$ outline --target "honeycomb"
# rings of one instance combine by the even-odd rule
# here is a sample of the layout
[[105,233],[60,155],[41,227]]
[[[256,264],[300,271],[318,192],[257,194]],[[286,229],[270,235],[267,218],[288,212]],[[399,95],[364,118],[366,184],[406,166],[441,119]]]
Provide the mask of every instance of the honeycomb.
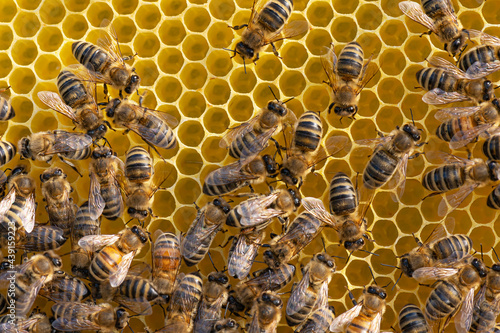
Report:
[[[419,37],[426,29],[402,15],[395,0],[370,1],[366,0],[296,0],[291,20],[308,20],[312,28],[306,35],[278,43],[281,60],[267,49],[256,64],[247,65],[245,72],[240,58],[230,59],[224,48],[234,48],[242,31],[235,32],[226,26],[246,23],[251,13],[252,0],[118,0],[106,1],[84,0],[1,0],[0,5],[0,87],[11,86],[8,92],[17,114],[11,121],[0,123],[3,140],[14,142],[31,133],[59,128],[70,130],[73,126],[67,118],[48,109],[37,97],[37,92],[45,90],[57,91],[55,79],[62,68],[77,63],[71,52],[71,43],[78,40],[96,41],[100,24],[105,18],[113,22],[124,55],[138,54],[132,61],[141,79],[141,92],[148,92],[143,103],[148,107],[168,112],[181,120],[175,132],[179,140],[179,148],[169,151],[159,149],[166,162],[155,156],[157,172],[169,174],[163,186],[169,189],[156,193],[153,209],[157,216],[147,226],[151,232],[158,228],[177,233],[186,232],[196,213],[194,202],[203,207],[210,199],[201,192],[204,177],[218,166],[230,163],[231,159],[218,143],[227,129],[249,119],[272,98],[268,86],[282,99],[296,97],[287,104],[299,117],[305,110],[321,111],[325,139],[333,135],[347,135],[352,141],[377,137],[377,130],[387,133],[403,123],[411,120],[410,107],[418,127],[424,128],[425,152],[449,149],[433,135],[438,122],[434,117],[435,108],[421,102],[422,91],[416,87],[415,73],[425,65],[424,60],[432,54],[447,57],[435,35]],[[496,246],[500,232],[499,213],[486,207],[486,195],[491,191],[490,186],[478,189],[444,220],[437,215],[438,196],[421,201],[427,193],[420,184],[421,175],[433,167],[422,157],[409,161],[405,193],[399,202],[391,201],[391,191],[383,189],[376,194],[367,215],[368,225],[374,240],[364,248],[376,254],[355,251],[348,264],[339,259],[329,290],[329,295],[338,315],[351,307],[346,287],[358,298],[364,286],[371,283],[368,265],[372,267],[380,286],[396,280],[400,272],[380,263],[398,265],[396,257],[415,247],[412,232],[424,240],[438,223],[445,223],[452,232],[470,235],[476,251],[483,249],[487,266],[491,264],[491,248]],[[329,88],[323,82],[326,78],[319,60],[324,48],[333,42],[337,54],[345,44],[356,39],[363,47],[366,59],[371,55],[381,69],[362,92],[356,121],[345,119],[341,122],[337,116],[325,112],[330,102]],[[349,153],[344,152],[322,164],[317,173],[308,175],[301,190],[303,195],[323,198],[326,203],[329,180],[338,170],[354,177],[363,171],[370,152],[356,146]],[[458,17],[464,26],[500,36],[499,0],[453,0]],[[388,307],[382,321],[383,331],[395,327],[399,310],[408,302],[424,304],[430,289],[419,285],[415,280],[402,277],[394,291],[388,290]],[[130,146],[145,144],[137,135],[108,131],[108,140],[121,159]],[[88,199],[88,176],[81,178],[69,168],[62,166],[74,188],[74,201],[80,205]],[[161,328],[163,315],[160,307],[155,307],[153,316],[132,318],[131,325],[136,332]],[[229,248],[219,248],[235,230],[217,235],[211,251],[215,262],[221,270]],[[334,232],[327,230],[323,232],[329,254],[348,257]],[[323,250],[319,237],[309,245],[294,262],[298,267],[307,263],[312,254]],[[102,233],[115,233],[122,229],[125,220],[102,221]],[[31,162],[33,175],[36,180],[47,165],[41,162]],[[206,257],[197,269],[205,276],[214,269]],[[150,254],[148,245],[135,259],[149,262]],[[48,221],[45,209],[37,208],[37,221]],[[49,312],[50,303],[39,298],[37,305]],[[480,143],[472,147],[473,156],[482,157]],[[283,318],[278,332],[290,332]],[[18,154],[5,168],[12,167],[20,163]],[[88,161],[75,163],[80,170],[86,170]],[[70,252],[68,241],[60,253]],[[275,232],[281,231],[277,223],[270,228]],[[69,256],[65,256],[64,265],[69,268]],[[257,191],[266,191],[267,187],[256,187]],[[38,186],[37,201],[42,197]],[[254,269],[264,266],[255,262]],[[470,209],[474,205],[483,209]]]

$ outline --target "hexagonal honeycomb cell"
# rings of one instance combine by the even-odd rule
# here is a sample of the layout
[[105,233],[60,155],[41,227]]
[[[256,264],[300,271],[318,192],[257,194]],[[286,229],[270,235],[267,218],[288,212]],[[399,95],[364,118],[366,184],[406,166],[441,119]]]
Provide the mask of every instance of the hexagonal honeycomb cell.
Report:
[[[38,98],[35,93],[45,90],[56,91],[56,78],[62,68],[77,63],[71,52],[71,44],[79,39],[96,43],[102,21],[109,20],[114,24],[123,56],[134,56],[131,62],[140,77],[145,106],[166,112],[181,120],[175,130],[180,146],[172,151],[159,150],[166,162],[154,153],[157,174],[168,175],[153,203],[154,217],[145,225],[152,234],[157,229],[179,233],[186,232],[196,215],[195,202],[201,206],[211,200],[201,192],[205,176],[211,171],[233,161],[218,144],[226,130],[250,119],[273,98],[269,86],[281,100],[295,98],[286,104],[298,116],[308,110],[320,112],[324,129],[324,140],[334,135],[345,135],[352,141],[377,137],[377,130],[387,134],[397,126],[411,120],[410,108],[417,126],[424,130],[425,152],[446,148],[434,135],[438,123],[434,118],[436,107],[421,102],[422,91],[417,86],[415,74],[432,54],[444,54],[442,46],[435,36],[418,36],[426,30],[401,14],[396,1],[382,0],[378,3],[367,0],[296,0],[292,20],[306,19],[311,27],[307,34],[277,43],[279,59],[266,47],[256,64],[244,63],[227,50],[234,48],[243,30],[235,31],[227,27],[246,23],[251,13],[252,0],[66,0],[2,0],[0,6],[0,87],[9,86],[10,100],[16,111],[16,117],[0,125],[3,140],[14,142],[31,133],[59,128],[69,130],[73,128],[71,121],[49,109]],[[425,158],[420,157],[409,162],[405,194],[396,202],[387,188],[377,192],[367,213],[368,228],[373,239],[365,248],[373,254],[357,251],[351,254],[349,262],[337,258],[337,271],[330,282],[329,297],[338,314],[352,307],[346,287],[358,298],[363,287],[371,282],[368,264],[372,267],[379,284],[397,281],[399,271],[380,264],[398,265],[397,257],[416,246],[412,234],[424,240],[438,223],[444,223],[455,233],[463,233],[472,238],[476,252],[482,246],[488,263],[491,248],[497,246],[500,233],[499,213],[486,207],[485,199],[489,188],[476,191],[445,219],[437,215],[438,196],[421,201],[429,193],[420,185],[421,175],[432,168]],[[326,112],[331,100],[330,88],[323,83],[326,78],[320,58],[332,42],[337,54],[349,41],[357,40],[364,50],[364,56],[379,67],[379,71],[361,93],[356,120],[342,119]],[[306,178],[301,194],[327,199],[328,184],[335,173],[342,170],[353,178],[364,170],[371,150],[356,147],[330,158]],[[499,1],[458,0],[454,9],[464,26],[500,36],[498,8]],[[403,276],[394,290],[388,289],[387,310],[382,321],[382,331],[395,327],[399,310],[408,302],[423,304],[430,290]],[[138,135],[108,130],[108,141],[121,159],[132,145],[145,145]],[[74,200],[79,205],[88,199],[88,177],[82,178],[61,163],[54,163],[64,168],[74,189]],[[143,331],[146,325],[151,332],[163,326],[163,313],[155,307],[153,316],[133,318],[131,325],[135,332]],[[219,270],[223,268],[228,249],[219,249],[236,231],[231,229],[215,238],[211,251]],[[329,253],[346,258],[349,254],[340,246],[335,232],[326,228],[322,235]],[[306,264],[312,255],[322,250],[321,240],[317,238],[292,262],[298,267]],[[116,233],[124,227],[124,218],[114,221],[102,220],[103,233]],[[214,269],[206,257],[196,268],[181,267],[183,272],[199,270],[204,276]],[[37,188],[37,220],[43,223],[47,221],[47,215],[41,204],[41,191]],[[44,162],[30,162],[35,178],[48,166]],[[39,300],[36,305],[50,313],[51,302]],[[291,332],[283,317],[277,332]],[[136,258],[149,262],[149,246]],[[481,157],[481,143],[471,147],[474,156]],[[21,161],[17,156],[3,168],[15,167]],[[80,170],[88,168],[88,161],[80,161],[75,163]],[[269,228],[279,234],[280,227],[274,224]],[[62,254],[70,251],[69,242],[61,250]],[[64,258],[64,266],[69,268],[69,258]],[[97,90],[100,99],[103,95],[100,86]],[[485,207],[472,211],[471,206]],[[295,282],[303,275],[297,272]]]

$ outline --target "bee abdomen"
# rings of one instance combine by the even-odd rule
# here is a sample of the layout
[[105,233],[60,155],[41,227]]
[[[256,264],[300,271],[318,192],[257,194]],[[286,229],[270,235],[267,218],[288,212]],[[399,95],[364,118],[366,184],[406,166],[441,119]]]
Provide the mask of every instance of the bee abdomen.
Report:
[[82,41],[72,43],[72,50],[73,54],[77,60],[79,62],[87,68],[92,71],[96,72],[103,73],[108,64],[109,60],[109,55],[103,50],[99,47],[90,43]]
[[439,88],[445,91],[449,92],[454,91],[456,86],[457,82],[456,78],[452,77],[443,70],[438,68],[429,67],[420,70],[416,73],[417,79],[420,85],[427,90],[431,90],[435,88]]
[[147,280],[143,278],[132,276],[128,276],[119,287],[120,294],[125,296],[138,302],[149,302],[155,300],[158,296],[158,292],[154,288],[152,284]]
[[427,333],[428,331],[426,320],[421,310],[416,305],[412,304],[407,304],[409,305],[404,306],[399,315],[399,323],[402,333]]
[[347,80],[351,80],[356,78],[360,75],[363,65],[364,58],[363,60],[364,55],[363,51],[361,47],[357,42],[354,41],[347,44],[343,49],[339,55],[337,65],[337,72],[339,76]]
[[15,116],[15,112],[10,102],[5,98],[1,96],[0,97],[0,119],[1,121],[5,121],[9,120]]
[[88,205],[88,202],[85,202],[80,208],[77,212],[72,228],[72,239],[73,243],[77,243],[79,239],[89,235],[97,235],[100,233],[100,229],[99,222],[90,218],[90,213]]
[[79,105],[83,104],[87,102],[89,98],[85,87],[82,82],[78,79],[76,75],[69,71],[64,70],[59,73],[57,80],[57,84],[59,92],[64,102],[71,107],[74,108]]
[[437,258],[442,259],[448,258],[452,256],[459,260],[469,254],[472,248],[472,240],[468,236],[460,234],[452,235],[440,240],[433,245],[433,249]]
[[484,142],[483,147],[483,152],[489,160],[500,160],[500,135],[495,135],[490,137]]
[[347,215],[352,213],[357,209],[358,203],[356,192],[353,185],[351,181],[347,175],[339,171],[333,178],[330,184],[330,210],[336,215]]
[[466,177],[465,173],[462,167],[456,164],[442,166],[430,171],[424,175],[422,182],[423,185],[427,190],[439,192],[443,192],[455,189],[461,186],[465,183]]
[[436,136],[441,139],[448,142],[452,139],[455,134],[461,131],[467,131],[478,125],[473,123],[473,120],[469,117],[461,117],[459,118],[455,118],[447,121],[439,125],[436,131]]
[[295,132],[293,141],[293,145],[301,150],[305,152],[311,152],[316,151],[320,144],[322,133],[322,123],[320,118],[318,114],[312,111],[307,111],[299,118]]
[[37,225],[32,231],[31,233],[27,233],[22,245],[16,245],[16,247],[24,249],[28,251],[43,251],[54,250],[60,247],[65,243],[67,239],[64,235],[63,230],[57,227],[51,226],[47,226]]
[[370,333],[370,325],[372,320],[373,319],[366,316],[361,313],[361,314],[354,318],[348,326],[345,332],[348,333]]
[[488,195],[487,202],[488,207],[492,208],[493,209],[500,209],[500,186],[498,186]]
[[424,11],[429,17],[433,18],[435,17],[439,14],[446,8],[447,4],[444,3],[443,0],[422,0],[422,6],[424,10]]
[[427,300],[425,310],[425,316],[431,321],[436,321],[441,319],[452,313],[461,303],[463,298],[460,292],[455,285],[445,280],[440,280],[435,289],[432,291]]
[[322,307],[315,310],[300,327],[295,330],[295,333],[301,333],[324,332],[328,332],[330,326],[333,321],[335,314],[333,306],[329,308],[327,307]]
[[480,306],[475,306],[473,314],[472,323],[469,332],[491,332],[495,325],[498,312],[495,305],[485,300],[478,305]]
[[17,149],[15,145],[9,142],[1,141],[0,142],[0,166],[1,166],[7,163],[12,160],[15,155],[17,151]]
[[97,253],[94,258],[90,266],[89,272],[94,280],[102,282],[108,279],[111,274],[117,271],[119,262],[122,260],[123,254],[118,250],[113,247],[107,246]]
[[192,237],[188,240],[186,234],[186,240],[182,243],[181,248],[181,252],[187,266],[191,266],[195,265],[201,261],[205,256],[209,249],[211,244],[217,233],[220,227],[214,231],[202,241],[200,241],[196,238]]
[[396,170],[398,163],[398,159],[390,153],[384,149],[380,149],[375,151],[372,157],[369,161],[364,171],[363,176],[363,181],[366,187],[370,189],[378,188],[384,185],[392,176]]
[[478,61],[482,63],[489,63],[493,62],[497,60],[497,56],[495,50],[495,48],[489,45],[481,45],[474,48],[461,57],[459,64],[459,68],[464,71],[467,71],[468,68]]
[[57,154],[65,158],[75,160],[83,160],[89,158],[92,152],[92,150],[91,146],[90,146],[83,149],[70,152],[61,153]]
[[148,152],[143,148],[139,146],[135,146],[130,149],[127,153],[126,158],[125,175],[128,180],[134,182],[143,182],[149,180],[152,176],[153,171],[152,162],[151,158]]
[[270,0],[263,8],[259,15],[258,22],[266,28],[270,32],[275,32],[279,30],[284,26],[290,15],[293,9],[293,2],[290,0]]
[[[310,314],[312,309],[316,302],[317,298],[317,294],[312,293],[307,290],[302,297],[306,299],[303,300],[302,307],[297,309],[298,305],[296,304],[287,303],[286,319],[288,326],[296,326],[303,322]],[[292,314],[288,314],[288,312],[293,312]],[[287,310],[291,307],[291,311]]]
[[113,220],[121,216],[124,208],[124,204],[122,199],[121,192],[120,188],[115,184],[111,184],[107,186],[101,187],[101,194],[103,198],[105,203],[105,207],[102,213],[102,215],[108,219]]
[[242,136],[238,136],[231,144],[229,148],[229,155],[234,158],[240,158],[245,152],[245,155],[251,155],[254,151],[258,152],[263,147],[259,147],[253,143],[257,140],[258,136],[254,131],[251,131]]

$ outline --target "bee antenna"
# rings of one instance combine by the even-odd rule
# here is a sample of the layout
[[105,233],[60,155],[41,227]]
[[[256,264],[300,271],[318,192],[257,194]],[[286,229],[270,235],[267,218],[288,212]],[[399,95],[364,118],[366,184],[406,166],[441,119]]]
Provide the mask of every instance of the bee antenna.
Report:
[[410,112],[413,125],[415,126],[415,124],[412,110],[410,107]]
[[244,72],[246,74],[247,74],[246,69],[246,63],[244,58],[243,58]]
[[387,287],[393,282],[391,281],[386,285],[381,287],[385,289]]
[[341,256],[331,255],[331,257],[342,259],[346,260],[345,259],[347,258]]
[[392,292],[401,278],[403,274],[403,272],[401,272],[400,275],[397,280],[393,287],[392,286],[391,290]]
[[71,251],[62,255],[60,255],[60,257],[64,257],[64,256],[72,254],[78,252],[76,251]]
[[127,225],[135,218],[132,218],[126,222],[125,225]]
[[279,100],[272,89],[272,88],[269,84],[268,86],[272,94],[276,100],[277,101],[279,102]]
[[370,266],[368,264],[368,267],[370,271],[370,272],[375,284],[378,286],[378,285],[375,278],[374,274]]
[[292,97],[283,102],[283,104],[285,104],[290,101],[294,99],[296,97]]
[[326,251],[327,253],[325,242],[323,237],[321,237],[323,248],[326,254]]
[[500,259],[495,249],[492,247],[492,251],[493,251],[498,261],[500,262]]
[[350,252],[346,260],[346,265],[348,263],[351,256],[353,252],[354,251]]
[[377,254],[363,249],[359,249],[359,251],[365,252],[375,256],[380,256]]
[[216,272],[219,272],[215,265],[211,256],[210,250],[209,252],[208,250],[208,255],[211,262]]
[[387,267],[392,267],[393,268],[400,269],[402,268],[393,265],[385,264],[381,263],[380,265]]
[[482,259],[480,260],[484,262],[483,253],[482,243],[480,243],[481,258]]

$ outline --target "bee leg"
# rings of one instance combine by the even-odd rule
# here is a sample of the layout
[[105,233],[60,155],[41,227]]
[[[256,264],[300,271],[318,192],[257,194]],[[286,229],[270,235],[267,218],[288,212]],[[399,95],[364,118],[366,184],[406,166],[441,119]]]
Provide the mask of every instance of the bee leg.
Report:
[[109,101],[109,97],[108,93],[107,84],[104,84],[103,87],[103,94],[108,97],[108,103]]
[[273,52],[278,58],[282,59],[282,58],[279,54],[274,44],[275,43],[271,43],[272,48]]
[[408,159],[413,159],[421,155],[424,155],[424,153],[422,152],[418,153],[416,153],[413,155],[408,157]]
[[240,30],[240,29],[248,27],[248,24],[245,24],[237,26],[232,26],[228,25],[228,27],[234,30]]
[[428,144],[428,142],[422,142],[420,143],[415,145],[416,147],[420,147],[426,144]]
[[60,160],[64,163],[71,167],[75,172],[79,174],[80,177],[84,177],[83,176],[78,170],[74,164],[64,159],[63,157],[59,156]]
[[418,37],[423,37],[425,35],[431,35],[432,33],[433,32],[429,30],[429,31],[423,33]]
[[111,130],[114,131],[116,131],[111,125],[109,122],[110,121],[105,120],[103,121],[106,126]]
[[231,240],[235,238],[235,236],[230,236],[224,245],[219,245],[220,248],[224,248],[228,245]]
[[[333,108],[335,104],[336,103],[331,103],[328,108],[328,114],[330,114],[332,109],[333,109]],[[324,83],[326,83],[325,80]]]
[[431,197],[437,195],[442,194],[442,192],[435,192],[431,193],[426,196],[422,198],[422,201],[429,197]]
[[197,210],[200,210],[200,207],[195,203],[197,202],[193,202],[194,205]]
[[351,291],[347,288],[348,292],[348,294],[354,306],[356,306],[358,302],[355,300],[354,296]]
[[119,92],[119,96],[120,100],[123,99],[123,94],[121,89]]
[[256,63],[260,58],[260,54],[257,53],[257,55],[255,59],[254,58],[253,62],[255,65]]
[[251,184],[248,185],[248,186],[251,192],[252,193],[256,192],[255,191]]

